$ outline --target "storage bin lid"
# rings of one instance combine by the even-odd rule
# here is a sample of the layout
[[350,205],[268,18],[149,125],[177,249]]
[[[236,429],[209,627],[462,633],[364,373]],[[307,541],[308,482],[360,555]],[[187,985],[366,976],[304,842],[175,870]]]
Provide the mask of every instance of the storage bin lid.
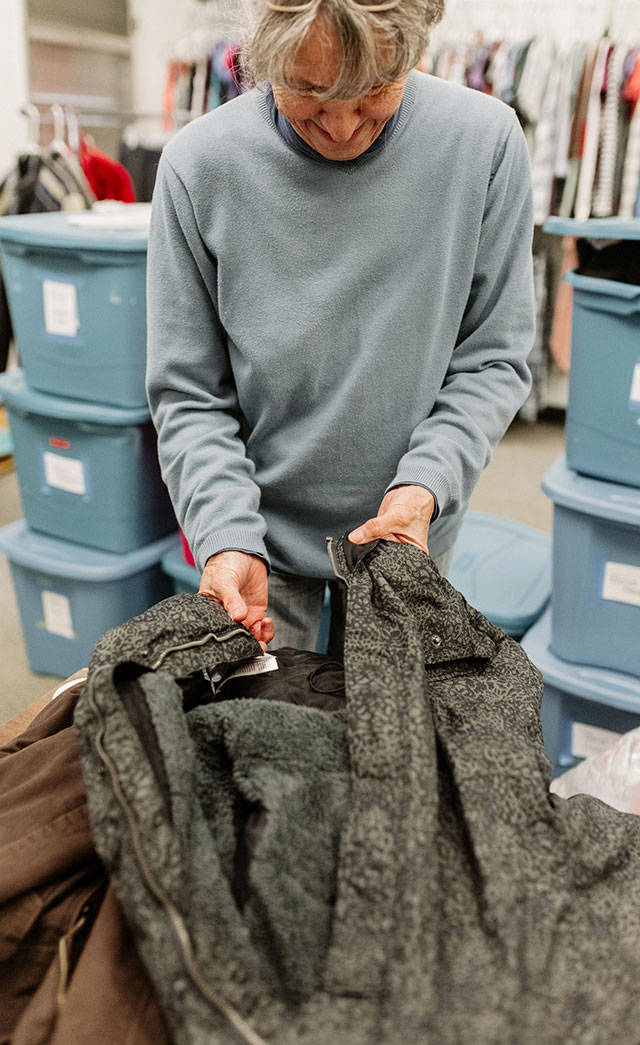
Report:
[[162,559],[162,570],[171,577],[181,581],[186,584],[199,586],[201,572],[194,566],[189,565],[183,558],[180,542],[178,541],[170,550],[166,552]]
[[54,576],[83,581],[103,582],[121,579],[132,575],[160,562],[163,556],[175,544],[175,533],[134,551],[123,554],[118,554],[92,549],[83,545],[44,535],[30,529],[22,518],[0,529],[0,547],[11,563]]
[[591,219],[580,221],[571,218],[551,217],[545,221],[543,227],[544,231],[553,234],[572,236],[578,238],[618,240],[640,240],[640,218],[624,219],[615,217]]
[[150,412],[146,407],[126,408],[52,396],[36,390],[27,385],[22,370],[16,370],[0,375],[0,401],[12,408],[37,415],[59,419],[115,426],[124,426],[143,423],[150,420]]
[[640,714],[640,678],[606,669],[576,664],[561,660],[550,650],[551,632],[551,606],[522,638],[521,644],[527,655],[542,673],[545,683],[567,694],[602,703],[618,709]]
[[511,635],[520,636],[538,618],[549,598],[551,590],[551,537],[524,524],[508,519],[469,511],[465,516],[455,545],[452,564],[447,576],[449,580],[464,596],[468,601],[493,623]]
[[564,280],[579,291],[585,291],[592,295],[602,294],[623,299],[629,302],[640,302],[640,285],[581,274],[575,270],[564,273]]
[[640,489],[582,475],[568,468],[564,454],[554,462],[542,480],[542,489],[555,504],[577,511],[629,525],[640,527]]
[[132,223],[127,227],[122,220],[118,223],[116,213],[109,222],[109,215],[101,214],[94,216],[92,212],[87,211],[77,214],[68,212],[16,215],[0,218],[0,243],[17,244],[32,247],[64,249],[117,251],[146,253],[148,238],[148,224]]

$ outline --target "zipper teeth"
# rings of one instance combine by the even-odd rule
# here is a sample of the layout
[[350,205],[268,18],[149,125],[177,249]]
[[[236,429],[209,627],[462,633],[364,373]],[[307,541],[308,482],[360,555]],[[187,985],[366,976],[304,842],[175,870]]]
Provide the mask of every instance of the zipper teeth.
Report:
[[[208,1002],[214,1005],[249,1045],[267,1045],[264,1039],[258,1035],[231,1004],[206,982],[199,972],[192,949],[190,938],[182,917],[171,900],[157,882],[149,865],[141,843],[139,828],[131,808],[121,788],[114,763],[103,746],[104,730],[104,723],[101,712],[94,698],[94,679],[89,682],[87,691],[90,703],[100,722],[95,744],[99,756],[108,769],[115,795],[125,815],[131,834],[133,848],[143,874],[152,892],[168,914],[180,947],[186,968],[193,982]],[[235,632],[224,637],[230,638]]]
[[333,546],[333,537],[327,537],[327,552],[329,556],[333,571],[336,576],[347,584],[349,583],[348,578],[343,574],[338,569]]
[[180,645],[171,647],[165,650],[156,661],[151,664],[151,669],[156,670],[171,653],[187,650],[205,645],[208,641],[213,640],[218,643],[222,643],[238,635],[248,635],[247,628],[240,627],[219,637],[212,633],[206,634],[203,638]]

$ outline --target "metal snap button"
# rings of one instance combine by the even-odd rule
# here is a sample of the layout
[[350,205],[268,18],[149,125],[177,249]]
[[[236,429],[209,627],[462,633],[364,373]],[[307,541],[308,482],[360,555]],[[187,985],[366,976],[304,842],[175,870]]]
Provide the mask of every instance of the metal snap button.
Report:
[[433,645],[437,648],[441,646],[443,641],[440,635],[433,635],[431,640]]

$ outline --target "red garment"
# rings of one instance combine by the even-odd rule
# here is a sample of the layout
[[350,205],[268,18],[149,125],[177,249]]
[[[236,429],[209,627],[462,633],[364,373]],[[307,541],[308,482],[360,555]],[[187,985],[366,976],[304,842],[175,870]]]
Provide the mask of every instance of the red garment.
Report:
[[104,200],[109,199],[129,203],[136,203],[136,197],[131,177],[123,165],[109,156],[88,143],[85,138],[81,138],[80,144],[79,161],[83,171],[97,200]]
[[640,54],[638,55],[632,74],[628,79],[623,89],[623,95],[624,99],[632,104],[633,111],[640,98]]

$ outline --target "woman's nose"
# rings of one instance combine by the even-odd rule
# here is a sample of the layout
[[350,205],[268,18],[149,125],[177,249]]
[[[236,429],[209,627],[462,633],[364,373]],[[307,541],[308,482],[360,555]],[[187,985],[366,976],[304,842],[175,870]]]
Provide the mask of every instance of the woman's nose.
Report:
[[318,120],[325,131],[336,141],[346,142],[350,139],[362,121],[362,117],[359,107],[354,104],[327,104],[320,114]]

